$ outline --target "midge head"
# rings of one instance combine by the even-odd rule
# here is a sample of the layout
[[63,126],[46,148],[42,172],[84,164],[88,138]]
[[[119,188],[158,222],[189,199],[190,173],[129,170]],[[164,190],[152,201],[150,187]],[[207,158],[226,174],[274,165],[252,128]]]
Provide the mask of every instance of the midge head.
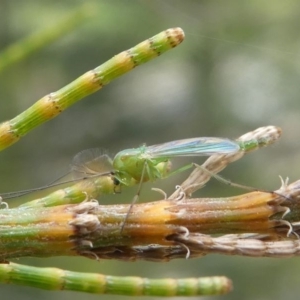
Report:
[[145,151],[145,147],[143,146],[140,148],[136,148],[124,150],[118,153],[115,157],[113,161],[113,167],[116,171],[116,175],[121,182],[126,185],[132,185],[138,182],[154,181],[154,180],[166,177],[170,171],[171,167],[171,162],[166,158],[152,158],[150,154]]

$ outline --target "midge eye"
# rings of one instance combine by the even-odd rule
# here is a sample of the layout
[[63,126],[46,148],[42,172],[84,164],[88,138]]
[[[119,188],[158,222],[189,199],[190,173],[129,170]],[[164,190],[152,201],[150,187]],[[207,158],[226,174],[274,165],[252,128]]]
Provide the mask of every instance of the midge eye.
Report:
[[130,155],[126,154],[121,156],[121,161],[125,161],[128,160],[129,156]]

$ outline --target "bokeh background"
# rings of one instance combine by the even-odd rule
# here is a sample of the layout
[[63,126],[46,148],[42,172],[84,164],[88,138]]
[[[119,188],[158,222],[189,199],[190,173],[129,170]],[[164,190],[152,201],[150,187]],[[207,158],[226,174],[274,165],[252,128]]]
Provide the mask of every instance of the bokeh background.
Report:
[[[296,0],[250,1],[229,0],[225,1],[174,1],[168,0],[146,1],[39,1],[35,0],[21,1],[0,0],[0,45],[1,49],[31,33],[54,24],[72,10],[86,2],[95,5],[94,14],[84,24],[39,52],[12,66],[0,75],[0,120],[6,120],[14,117],[43,96],[60,88],[87,71],[96,67],[114,55],[131,47],[165,29],[179,26],[185,30],[186,38],[181,46],[116,80],[97,93],[79,102],[56,118],[34,130],[16,144],[2,152],[0,156],[0,192],[7,192],[45,185],[68,170],[71,159],[78,152],[86,148],[103,147],[115,153],[119,150],[138,146],[145,142],[149,145],[177,139],[200,136],[216,136],[234,138],[263,125],[277,125],[283,129],[283,137],[277,144],[254,153],[233,164],[221,173],[225,177],[239,183],[265,189],[277,189],[280,185],[278,175],[287,176],[293,181],[299,179],[300,144],[299,140],[300,108],[299,100],[300,40],[299,36],[300,20],[300,2]],[[300,292],[299,258],[283,259],[247,258],[213,255],[195,260],[179,260],[166,263],[103,261],[97,262],[81,258],[22,258],[16,262],[38,266],[54,266],[71,270],[102,273],[112,275],[133,275],[149,277],[184,277],[218,275],[226,275],[234,280],[234,292],[217,299],[297,299]],[[71,292],[55,292],[1,284],[1,299],[87,299],[128,299],[121,296],[109,296],[89,295]],[[159,187],[170,193],[189,173],[184,173],[164,181],[143,187],[141,200],[154,200],[160,196],[150,191],[151,186]],[[230,188],[212,180],[205,189],[198,192],[198,196],[226,196],[246,192]],[[133,188],[113,197],[100,198],[101,203],[115,203],[128,199],[129,203],[137,189]],[[174,164],[180,166],[186,160],[177,160]],[[23,199],[10,202],[12,206],[16,204]]]

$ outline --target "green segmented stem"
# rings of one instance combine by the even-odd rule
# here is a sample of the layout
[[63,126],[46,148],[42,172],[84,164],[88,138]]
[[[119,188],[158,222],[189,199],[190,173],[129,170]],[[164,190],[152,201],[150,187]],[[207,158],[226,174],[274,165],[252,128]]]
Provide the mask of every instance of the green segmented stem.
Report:
[[24,203],[20,207],[26,208],[33,207],[48,207],[66,204],[72,204],[79,203],[85,200],[89,199],[96,198],[103,194],[111,194],[117,192],[118,188],[115,184],[113,177],[110,175],[101,175],[98,177],[83,180],[76,183],[69,187],[55,191],[44,197]]
[[[82,255],[90,256],[94,253],[94,258],[98,258],[131,259],[150,259],[151,252],[147,254],[145,248],[151,249],[151,245],[174,246],[173,240],[174,236],[194,234],[222,234],[253,233],[258,232],[262,234],[285,235],[290,234],[291,228],[296,233],[299,226],[289,224],[291,217],[294,224],[299,221],[299,207],[295,206],[300,193],[299,182],[282,186],[279,191],[271,192],[256,191],[236,196],[223,198],[196,198],[171,200],[167,199],[159,201],[136,204],[131,208],[131,204],[113,205],[100,205],[95,201],[88,201],[79,204],[63,205],[46,208],[29,207],[25,209],[18,208],[12,209],[4,209],[0,211],[0,261],[27,256]],[[172,255],[161,252],[160,257],[154,256],[156,261],[167,259],[172,259]],[[128,247],[145,247],[140,251],[128,251]],[[120,230],[130,208],[132,213],[127,217],[125,226]],[[183,258],[187,253],[187,248],[183,248]],[[284,223],[282,217],[285,213]],[[289,201],[285,197],[289,195]]]
[[115,56],[100,66],[86,73],[71,83],[56,92],[48,94],[22,113],[9,121],[0,124],[0,150],[4,149],[17,141],[23,136],[42,123],[52,119],[74,103],[91,94],[97,91],[114,79],[126,73],[136,67],[179,45],[184,40],[184,32],[179,28],[172,28],[164,31],[130,49]]
[[28,286],[50,290],[68,290],[99,294],[115,294],[131,296],[160,296],[164,297],[185,296],[214,295],[224,294],[232,290],[232,286],[231,281],[225,277],[211,277],[197,278],[175,279],[152,279],[136,277],[119,277],[90,273],[84,273],[68,271],[56,268],[40,268],[12,263],[6,264],[0,264],[0,282],[8,284],[8,283]]

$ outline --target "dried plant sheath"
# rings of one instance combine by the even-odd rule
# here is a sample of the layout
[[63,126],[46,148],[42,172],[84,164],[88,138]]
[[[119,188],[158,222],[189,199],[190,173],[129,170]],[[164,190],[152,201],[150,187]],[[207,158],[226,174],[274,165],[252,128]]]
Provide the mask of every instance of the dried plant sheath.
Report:
[[[192,234],[219,234],[256,233],[286,237],[291,228],[289,221],[289,215],[295,216],[296,212],[288,213],[288,205],[298,201],[299,191],[299,181],[273,193],[259,192],[253,192],[229,198],[210,198],[171,200],[167,199],[160,201],[134,205],[124,228],[121,232],[121,227],[127,214],[129,205],[112,205],[104,206],[92,201],[76,205],[63,205],[51,208],[34,208],[1,210],[0,227],[0,258],[3,260],[15,257],[28,256],[83,255],[95,255],[99,257],[106,253],[107,249],[119,249],[123,247],[149,247],[149,245],[158,245],[162,247],[178,246],[178,241],[172,237],[179,236],[188,237]],[[282,213],[286,213],[286,220],[282,220]],[[294,196],[289,201],[285,196]]]
[[208,235],[198,234],[192,234],[187,237],[180,235],[172,237],[172,240],[176,241],[185,245],[193,255],[200,252],[201,256],[209,254],[235,255],[255,257],[287,258],[300,255],[300,243],[299,239],[293,240],[287,240],[265,241],[264,238],[255,237],[251,238],[246,235],[227,235],[219,237],[212,237]]

